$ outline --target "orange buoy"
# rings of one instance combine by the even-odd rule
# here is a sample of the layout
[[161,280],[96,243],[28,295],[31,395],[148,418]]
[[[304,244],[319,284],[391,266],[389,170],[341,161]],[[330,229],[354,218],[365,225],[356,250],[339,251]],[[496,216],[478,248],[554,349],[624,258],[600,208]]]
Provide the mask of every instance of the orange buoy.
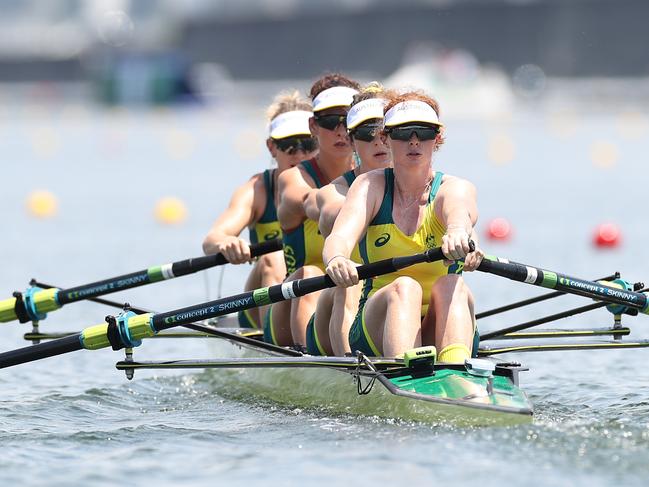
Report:
[[601,248],[605,247],[610,248],[616,247],[620,244],[621,234],[619,227],[613,223],[606,223],[597,225],[593,241],[594,245]]
[[511,236],[511,225],[507,219],[500,217],[494,219],[490,221],[487,230],[487,237],[492,240],[499,240],[503,241],[508,240]]

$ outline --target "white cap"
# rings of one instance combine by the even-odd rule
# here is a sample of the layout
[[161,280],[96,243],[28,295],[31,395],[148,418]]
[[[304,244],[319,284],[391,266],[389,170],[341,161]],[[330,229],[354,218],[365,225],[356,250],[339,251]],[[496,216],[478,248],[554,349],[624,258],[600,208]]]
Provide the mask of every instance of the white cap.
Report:
[[270,138],[279,139],[297,135],[311,135],[309,127],[309,120],[313,115],[313,113],[308,111],[288,111],[280,114],[273,119],[270,124]]
[[349,130],[353,129],[367,120],[376,119],[383,119],[383,111],[386,100],[379,98],[372,98],[370,99],[364,100],[352,106],[347,115],[347,127]]
[[353,88],[342,86],[336,86],[327,89],[318,94],[313,101],[313,111],[316,112],[324,110],[329,108],[342,106],[349,107],[353,101],[353,96],[359,92]]
[[422,101],[414,100],[410,100],[398,103],[394,106],[385,114],[384,121],[384,125],[388,127],[400,125],[411,122],[419,122],[443,126],[439,121],[436,111],[428,104]]

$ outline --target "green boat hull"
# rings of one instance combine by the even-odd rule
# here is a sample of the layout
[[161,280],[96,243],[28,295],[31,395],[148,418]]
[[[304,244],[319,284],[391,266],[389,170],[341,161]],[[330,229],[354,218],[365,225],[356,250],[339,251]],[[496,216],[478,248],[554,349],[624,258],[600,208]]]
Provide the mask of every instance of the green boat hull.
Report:
[[[515,383],[517,370],[513,373],[505,368],[497,368],[490,385],[490,379],[469,374],[464,366],[436,364],[434,372],[417,373],[404,367],[382,365],[378,359],[379,373],[369,373],[351,365],[348,369],[321,367],[238,367],[210,372],[207,376],[222,395],[244,400],[254,397],[265,399],[292,407],[317,409],[335,413],[356,414],[411,421],[462,426],[512,425],[532,422],[532,408],[526,395]],[[276,357],[272,353],[222,341],[211,342],[215,356],[236,358],[253,357]],[[376,381],[369,387],[373,377]],[[366,393],[359,394],[364,388]]]

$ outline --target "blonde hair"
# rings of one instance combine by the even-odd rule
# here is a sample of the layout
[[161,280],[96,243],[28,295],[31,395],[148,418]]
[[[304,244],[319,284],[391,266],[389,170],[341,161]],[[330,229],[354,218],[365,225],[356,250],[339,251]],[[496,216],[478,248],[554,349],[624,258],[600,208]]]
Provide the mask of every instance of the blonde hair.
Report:
[[274,99],[272,103],[268,108],[266,112],[267,118],[269,122],[281,114],[292,111],[312,111],[312,106],[310,101],[300,95],[299,91],[295,90],[289,91],[280,92]]
[[362,101],[375,98],[384,98],[386,99],[390,97],[391,91],[386,89],[380,82],[376,81],[372,81],[360,89],[359,93],[354,95],[351,107]]

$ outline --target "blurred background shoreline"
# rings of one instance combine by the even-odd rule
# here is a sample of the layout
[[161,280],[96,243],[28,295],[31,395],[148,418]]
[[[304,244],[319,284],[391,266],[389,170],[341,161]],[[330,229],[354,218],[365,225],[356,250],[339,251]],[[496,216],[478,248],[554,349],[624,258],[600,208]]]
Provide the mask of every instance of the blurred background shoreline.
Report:
[[639,0],[406,0],[394,3],[386,0],[313,0],[305,3],[294,0],[250,0],[243,2],[196,0],[181,2],[169,0],[51,0],[47,2],[2,0],[0,23],[0,100],[5,104],[18,100],[48,105],[77,100],[94,101],[101,105],[218,105],[231,102],[265,103],[279,88],[304,87],[325,71],[340,70],[362,80],[380,79],[390,86],[418,86],[443,100],[446,113],[471,117],[498,116],[513,109],[516,105],[598,111],[615,106],[645,108],[649,103],[649,32],[643,19],[649,18],[649,2]]

